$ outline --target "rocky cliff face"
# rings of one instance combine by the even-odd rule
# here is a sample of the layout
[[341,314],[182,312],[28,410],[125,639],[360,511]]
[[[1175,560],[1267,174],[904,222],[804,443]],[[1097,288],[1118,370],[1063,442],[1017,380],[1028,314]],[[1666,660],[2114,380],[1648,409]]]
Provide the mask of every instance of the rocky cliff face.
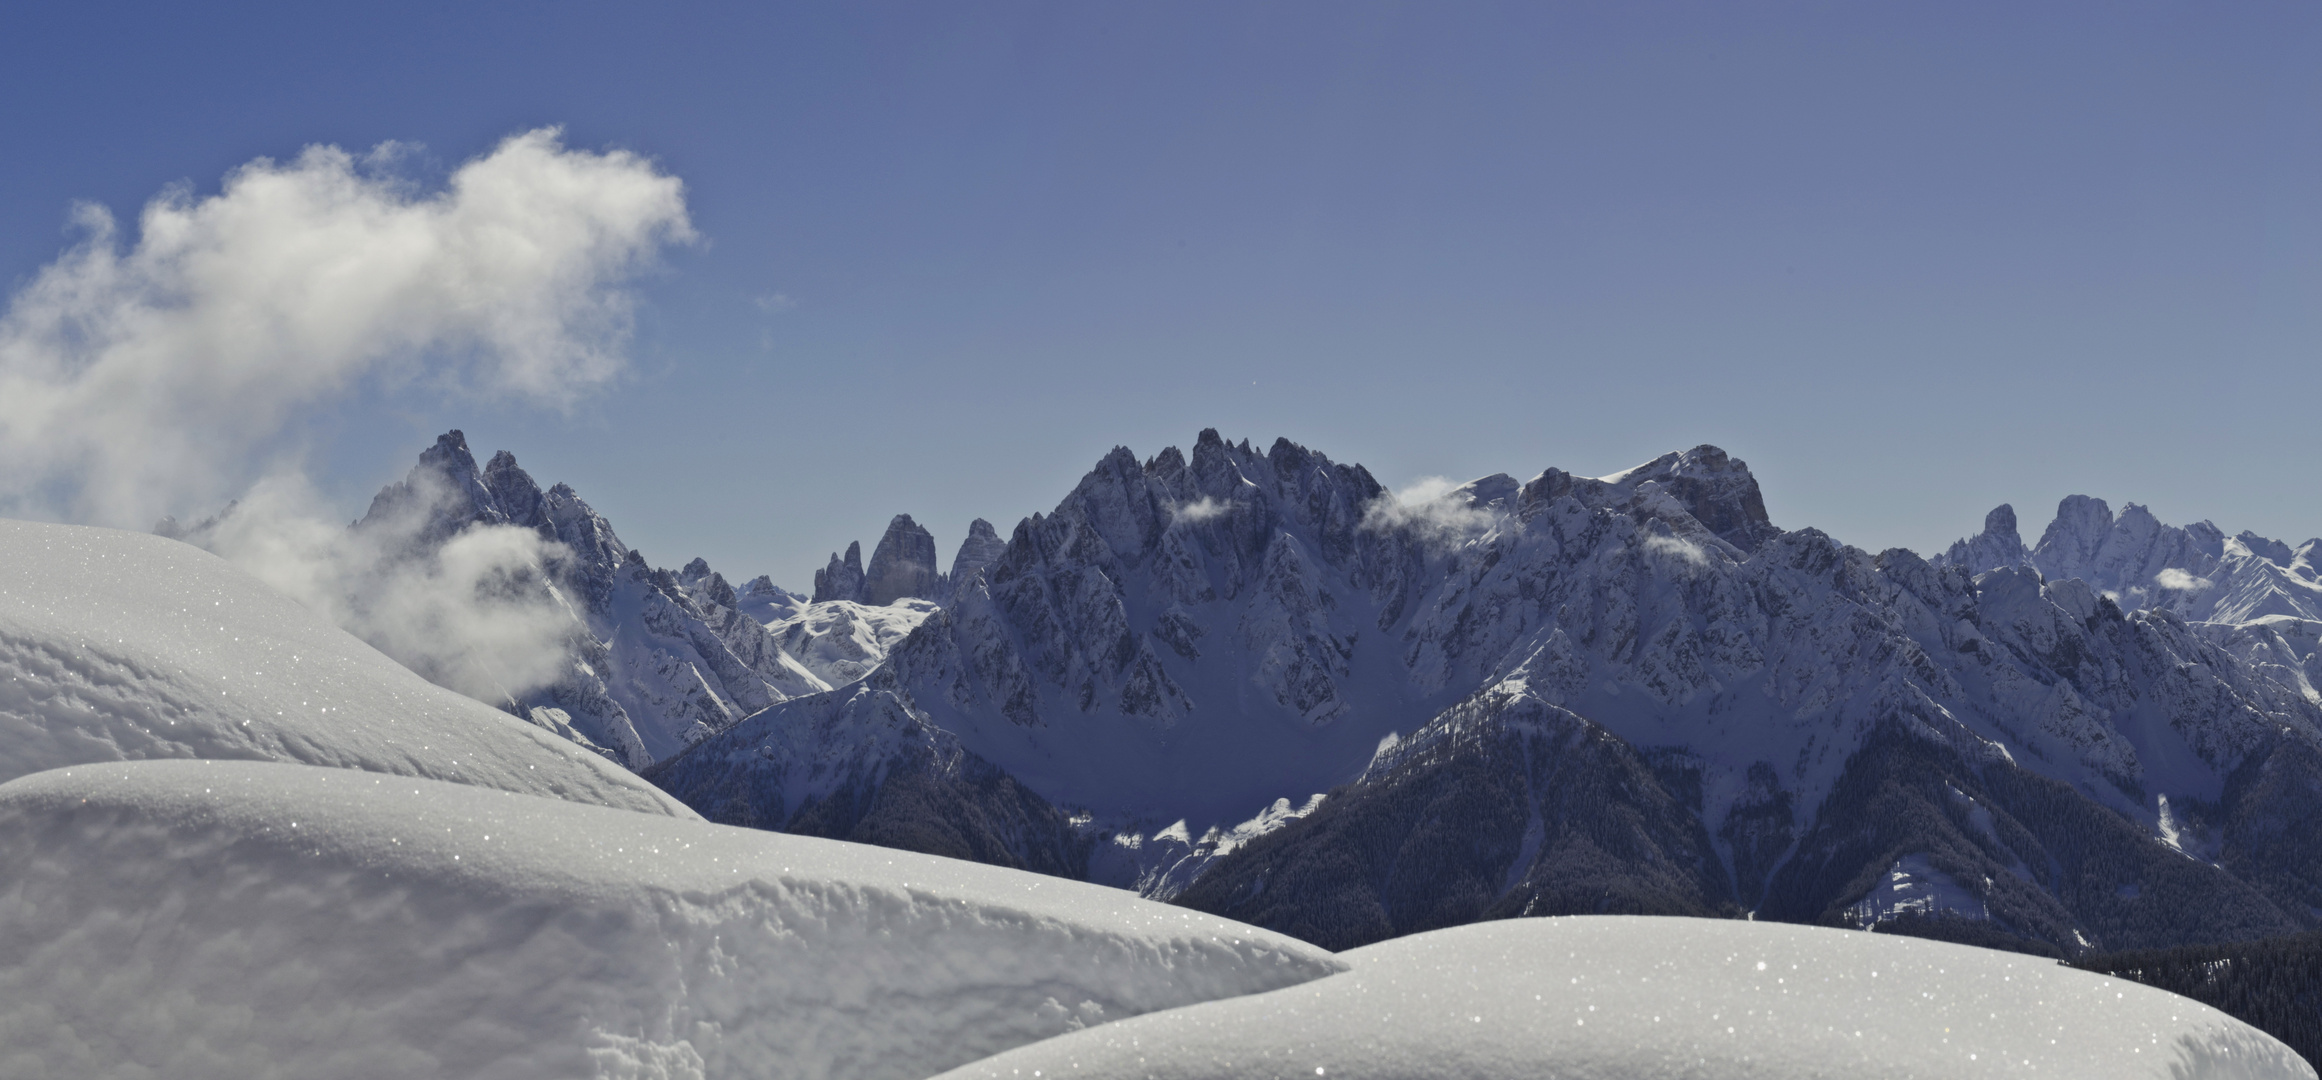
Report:
[[998,561],[1006,551],[1006,541],[1000,538],[991,523],[978,517],[970,525],[968,534],[957,551],[947,575],[948,586],[956,588]]
[[813,603],[845,602],[878,607],[908,599],[939,603],[948,600],[958,586],[996,562],[1007,548],[990,523],[980,518],[971,523],[968,535],[956,553],[950,571],[939,571],[934,536],[906,513],[894,517],[876,545],[867,569],[862,560],[860,542],[851,543],[843,556],[834,552],[826,568],[816,572]]

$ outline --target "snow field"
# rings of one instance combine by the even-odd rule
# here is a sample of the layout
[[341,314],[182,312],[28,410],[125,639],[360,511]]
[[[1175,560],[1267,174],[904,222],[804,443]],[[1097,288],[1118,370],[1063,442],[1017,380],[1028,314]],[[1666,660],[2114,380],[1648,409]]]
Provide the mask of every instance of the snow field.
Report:
[[629,772],[552,733],[424,680],[322,617],[202,550],[165,538],[117,530],[0,520],[0,780],[71,765],[145,758],[199,758],[285,761],[438,779],[668,815],[694,817],[690,810]]
[[1266,994],[1149,1014],[1026,1046],[943,1074],[942,1080],[994,1078],[1328,1078],[1447,1080],[1524,1077],[1600,1080],[2029,1077],[2180,1080],[2312,1078],[2316,1073],[2286,1047],[2252,1027],[2189,999],[2036,958],[1921,940],[1813,927],[1679,918],[1598,916],[1509,920],[1424,933],[1340,954],[1352,971]]
[[919,1077],[1080,1026],[1206,1000],[1278,989],[1345,969],[1331,954],[1274,934],[1095,886],[928,856],[612,810],[421,779],[272,763],[149,760],[52,770],[0,785],[0,1077],[624,1077]]

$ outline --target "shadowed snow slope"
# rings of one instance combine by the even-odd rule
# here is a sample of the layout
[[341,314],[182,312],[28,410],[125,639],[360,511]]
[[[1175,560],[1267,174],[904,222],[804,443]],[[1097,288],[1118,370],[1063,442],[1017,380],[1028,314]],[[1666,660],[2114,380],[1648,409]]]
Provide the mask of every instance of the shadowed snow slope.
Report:
[[69,765],[143,758],[210,758],[272,760],[418,776],[615,807],[691,817],[691,812],[627,771],[549,732],[426,681],[316,614],[206,552],[169,539],[109,529],[0,521],[0,780]]
[[1103,888],[946,859],[554,802],[456,785],[335,770],[240,762],[128,762],[53,771],[0,785],[0,1074],[96,1077],[917,1077],[1102,1020],[1282,987],[1345,970],[1330,954],[1276,935]]
[[1059,1037],[962,1067],[944,1080],[993,1077],[1250,1078],[1494,1078],[1524,1076],[1635,1080],[1686,1077],[1813,1078],[2031,1076],[2127,1078],[2311,1078],[2316,1074],[2288,1048],[2252,1027],[2186,998],[2020,955],[1851,931],[1723,921],[1633,917],[1577,917],[1480,924],[1409,937],[1343,954],[1353,971],[1266,995],[1183,1008]]

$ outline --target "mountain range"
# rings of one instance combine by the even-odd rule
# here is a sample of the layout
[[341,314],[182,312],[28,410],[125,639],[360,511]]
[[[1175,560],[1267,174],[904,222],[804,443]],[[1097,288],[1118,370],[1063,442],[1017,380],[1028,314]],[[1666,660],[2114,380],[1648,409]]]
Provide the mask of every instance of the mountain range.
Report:
[[375,528],[423,507],[420,549],[482,523],[529,528],[557,546],[536,584],[571,613],[565,674],[495,703],[628,764],[713,821],[907,848],[1112,884],[1339,948],[1484,918],[1571,913],[1701,914],[1869,926],[2066,954],[2247,939],[2322,927],[2321,546],[2163,524],[2142,507],[2072,496],[2035,545],[2024,545],[2010,506],[1937,556],[1856,550],[1816,530],[1777,528],[1745,463],[1704,445],[1608,477],[1490,475],[1415,506],[1398,501],[1366,471],[1280,439],[1263,451],[1204,430],[1189,451],[1111,452],[1054,508],[1000,535],[980,520],[946,570],[926,529],[900,514],[863,563],[859,543],[834,556],[804,596],[759,577],[739,591],[699,559],[677,572],[652,568],[567,486],[542,489],[504,452],[479,467],[458,431],[442,437],[354,528]]

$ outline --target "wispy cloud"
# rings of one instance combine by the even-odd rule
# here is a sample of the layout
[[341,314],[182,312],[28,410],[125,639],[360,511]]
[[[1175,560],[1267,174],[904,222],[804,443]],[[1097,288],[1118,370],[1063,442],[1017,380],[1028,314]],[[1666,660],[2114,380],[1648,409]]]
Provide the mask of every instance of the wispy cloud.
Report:
[[753,298],[752,304],[760,310],[768,313],[794,310],[798,305],[798,301],[787,294],[776,292],[766,294]]
[[1205,496],[1193,502],[1179,505],[1174,510],[1173,520],[1194,523],[1207,521],[1226,514],[1230,508],[1226,503]]
[[1700,568],[1712,566],[1712,560],[1708,551],[1700,545],[1675,535],[1646,534],[1640,542],[1646,550],[1668,557],[1675,558]]
[[549,562],[571,555],[563,546],[526,528],[476,525],[436,544],[422,537],[455,496],[432,471],[415,471],[413,497],[394,504],[356,530],[338,524],[308,486],[296,476],[264,479],[226,513],[184,538],[218,554],[282,592],[327,615],[344,628],[433,682],[497,705],[556,680],[571,661],[568,643],[583,628],[578,614],[547,584]]
[[1453,494],[1464,485],[1447,477],[1425,477],[1375,500],[1365,510],[1364,527],[1381,531],[1410,530],[1431,541],[1457,543],[1489,531],[1500,519],[1501,514],[1489,508],[1472,506],[1463,498]]
[[2208,579],[2196,576],[2180,568],[2163,568],[2155,577],[2155,581],[2161,588],[2173,591],[2196,592],[2208,589],[2214,584]]
[[145,206],[132,241],[104,208],[83,205],[74,214],[84,239],[14,295],[0,326],[0,511],[142,527],[165,509],[215,505],[263,471],[254,454],[299,414],[353,393],[366,377],[429,378],[461,391],[565,405],[619,373],[632,308],[622,283],[668,244],[692,237],[680,182],[633,153],[567,150],[552,128],[517,135],[460,168],[434,193],[379,170],[402,153],[390,144],[359,160],[339,147],[312,146],[289,163],[260,159],[238,169],[208,198],[172,189]]

